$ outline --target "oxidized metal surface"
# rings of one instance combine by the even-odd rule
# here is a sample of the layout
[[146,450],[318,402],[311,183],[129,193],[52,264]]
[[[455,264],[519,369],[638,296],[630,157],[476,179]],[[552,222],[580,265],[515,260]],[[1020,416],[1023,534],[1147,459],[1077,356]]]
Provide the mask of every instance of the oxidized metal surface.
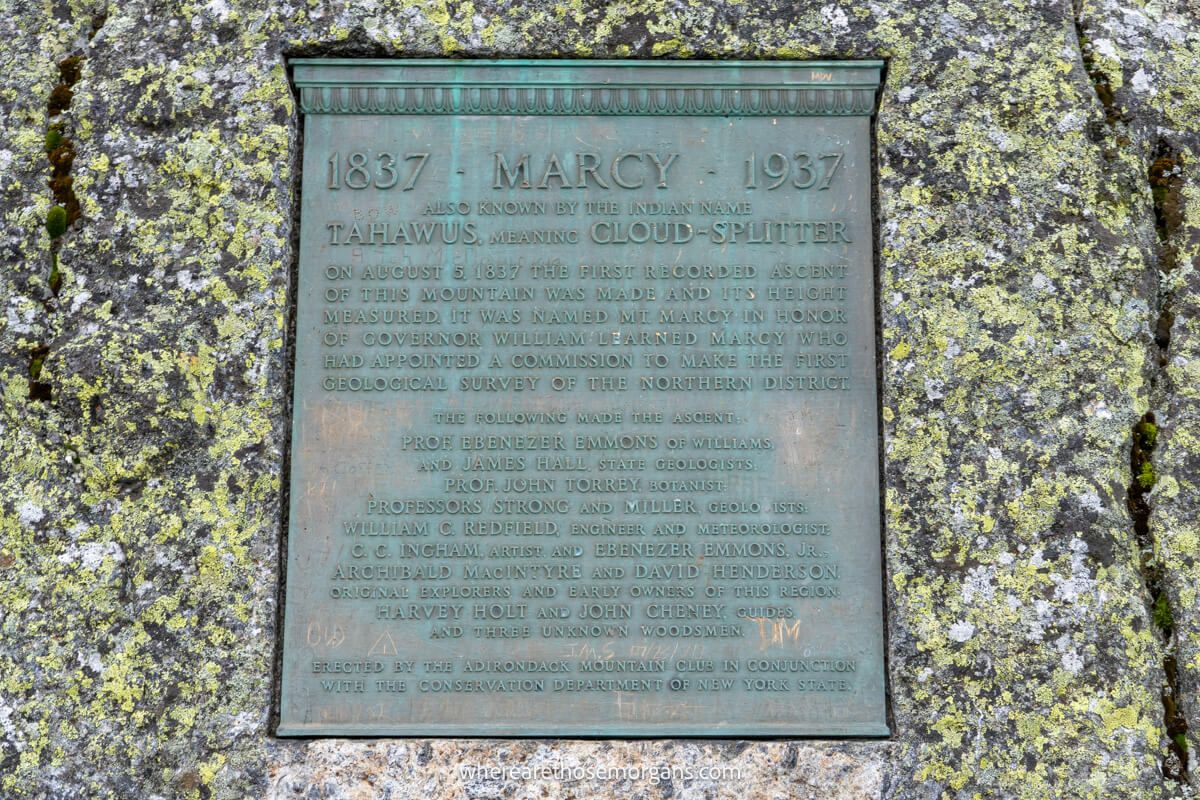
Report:
[[403,62],[299,61],[295,73],[305,119],[293,444],[280,732],[284,735],[884,735],[885,724],[869,128],[879,62]]

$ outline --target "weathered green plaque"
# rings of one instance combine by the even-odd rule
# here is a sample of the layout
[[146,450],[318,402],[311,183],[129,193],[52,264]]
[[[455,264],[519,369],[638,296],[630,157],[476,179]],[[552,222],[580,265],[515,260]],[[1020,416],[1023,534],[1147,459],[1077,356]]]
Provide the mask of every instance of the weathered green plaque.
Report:
[[869,126],[881,65],[877,62],[300,61],[293,63],[305,120],[292,462],[280,734],[638,736],[884,735],[885,710]]

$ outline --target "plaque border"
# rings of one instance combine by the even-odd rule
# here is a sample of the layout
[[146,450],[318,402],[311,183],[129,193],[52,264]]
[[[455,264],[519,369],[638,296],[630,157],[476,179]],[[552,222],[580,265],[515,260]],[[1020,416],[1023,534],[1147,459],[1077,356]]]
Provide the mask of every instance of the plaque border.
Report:
[[379,738],[427,739],[448,738],[477,739],[504,739],[635,740],[693,739],[706,740],[734,739],[738,740],[845,739],[886,739],[893,733],[887,724],[868,723],[835,727],[800,726],[793,724],[763,724],[750,727],[740,724],[736,727],[714,727],[711,733],[697,733],[694,729],[641,725],[622,725],[622,734],[596,733],[596,727],[572,726],[533,726],[482,724],[474,726],[463,723],[418,724],[375,726],[369,734],[358,728],[326,723],[298,724],[280,724],[276,731],[278,737],[319,739],[332,738],[374,739]]
[[[872,116],[884,61],[700,61],[480,60],[416,59],[400,63],[376,59],[296,59],[291,61],[302,114],[439,115],[673,116]],[[566,84],[566,73],[580,66],[612,72],[604,80]],[[451,79],[432,80],[420,73],[424,67],[458,68],[460,74]],[[798,69],[810,71],[808,80],[789,74]],[[532,79],[526,72],[532,68],[546,72]],[[737,86],[729,86],[731,73],[736,73]],[[373,70],[373,75],[362,74],[363,67]]]

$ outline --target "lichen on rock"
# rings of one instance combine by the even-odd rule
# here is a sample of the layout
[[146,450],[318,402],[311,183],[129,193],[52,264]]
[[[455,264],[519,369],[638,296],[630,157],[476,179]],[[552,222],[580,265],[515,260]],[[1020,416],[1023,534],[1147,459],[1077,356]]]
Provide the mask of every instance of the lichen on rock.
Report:
[[[423,0],[102,5],[72,2],[14,5],[1,20],[0,189],[4,228],[0,304],[0,796],[15,798],[125,798],[606,796],[904,798],[1167,798],[1183,790],[1161,774],[1169,746],[1161,697],[1167,651],[1176,652],[1191,748],[1200,747],[1198,572],[1197,254],[1199,249],[1200,26],[1183,4],[957,3],[582,2],[445,4]],[[300,129],[285,58],[320,55],[409,57],[887,58],[876,126],[879,274],[892,741],[866,742],[279,741],[270,735],[287,410],[287,323]],[[738,765],[740,783],[524,785],[464,779],[461,764],[528,763],[551,757],[582,762]],[[60,243],[61,286],[48,287],[47,105],[65,57],[83,58],[65,117],[76,150],[71,173],[82,220]],[[1172,642],[1155,628],[1126,499],[1131,427],[1152,408],[1160,422],[1150,523],[1173,615]],[[1149,171],[1158,140],[1168,140],[1181,168],[1174,226],[1160,243]],[[45,346],[38,378],[53,387],[51,403],[29,399],[30,351]],[[1169,296],[1173,322],[1164,366],[1154,339],[1161,303]]]

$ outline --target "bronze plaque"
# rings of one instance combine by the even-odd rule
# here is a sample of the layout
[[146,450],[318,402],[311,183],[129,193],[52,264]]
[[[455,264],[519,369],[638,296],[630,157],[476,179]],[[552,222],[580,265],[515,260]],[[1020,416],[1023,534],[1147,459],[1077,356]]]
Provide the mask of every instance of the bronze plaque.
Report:
[[880,62],[299,61],[292,62],[305,120],[292,453],[280,735],[715,736],[886,735],[870,136]]

